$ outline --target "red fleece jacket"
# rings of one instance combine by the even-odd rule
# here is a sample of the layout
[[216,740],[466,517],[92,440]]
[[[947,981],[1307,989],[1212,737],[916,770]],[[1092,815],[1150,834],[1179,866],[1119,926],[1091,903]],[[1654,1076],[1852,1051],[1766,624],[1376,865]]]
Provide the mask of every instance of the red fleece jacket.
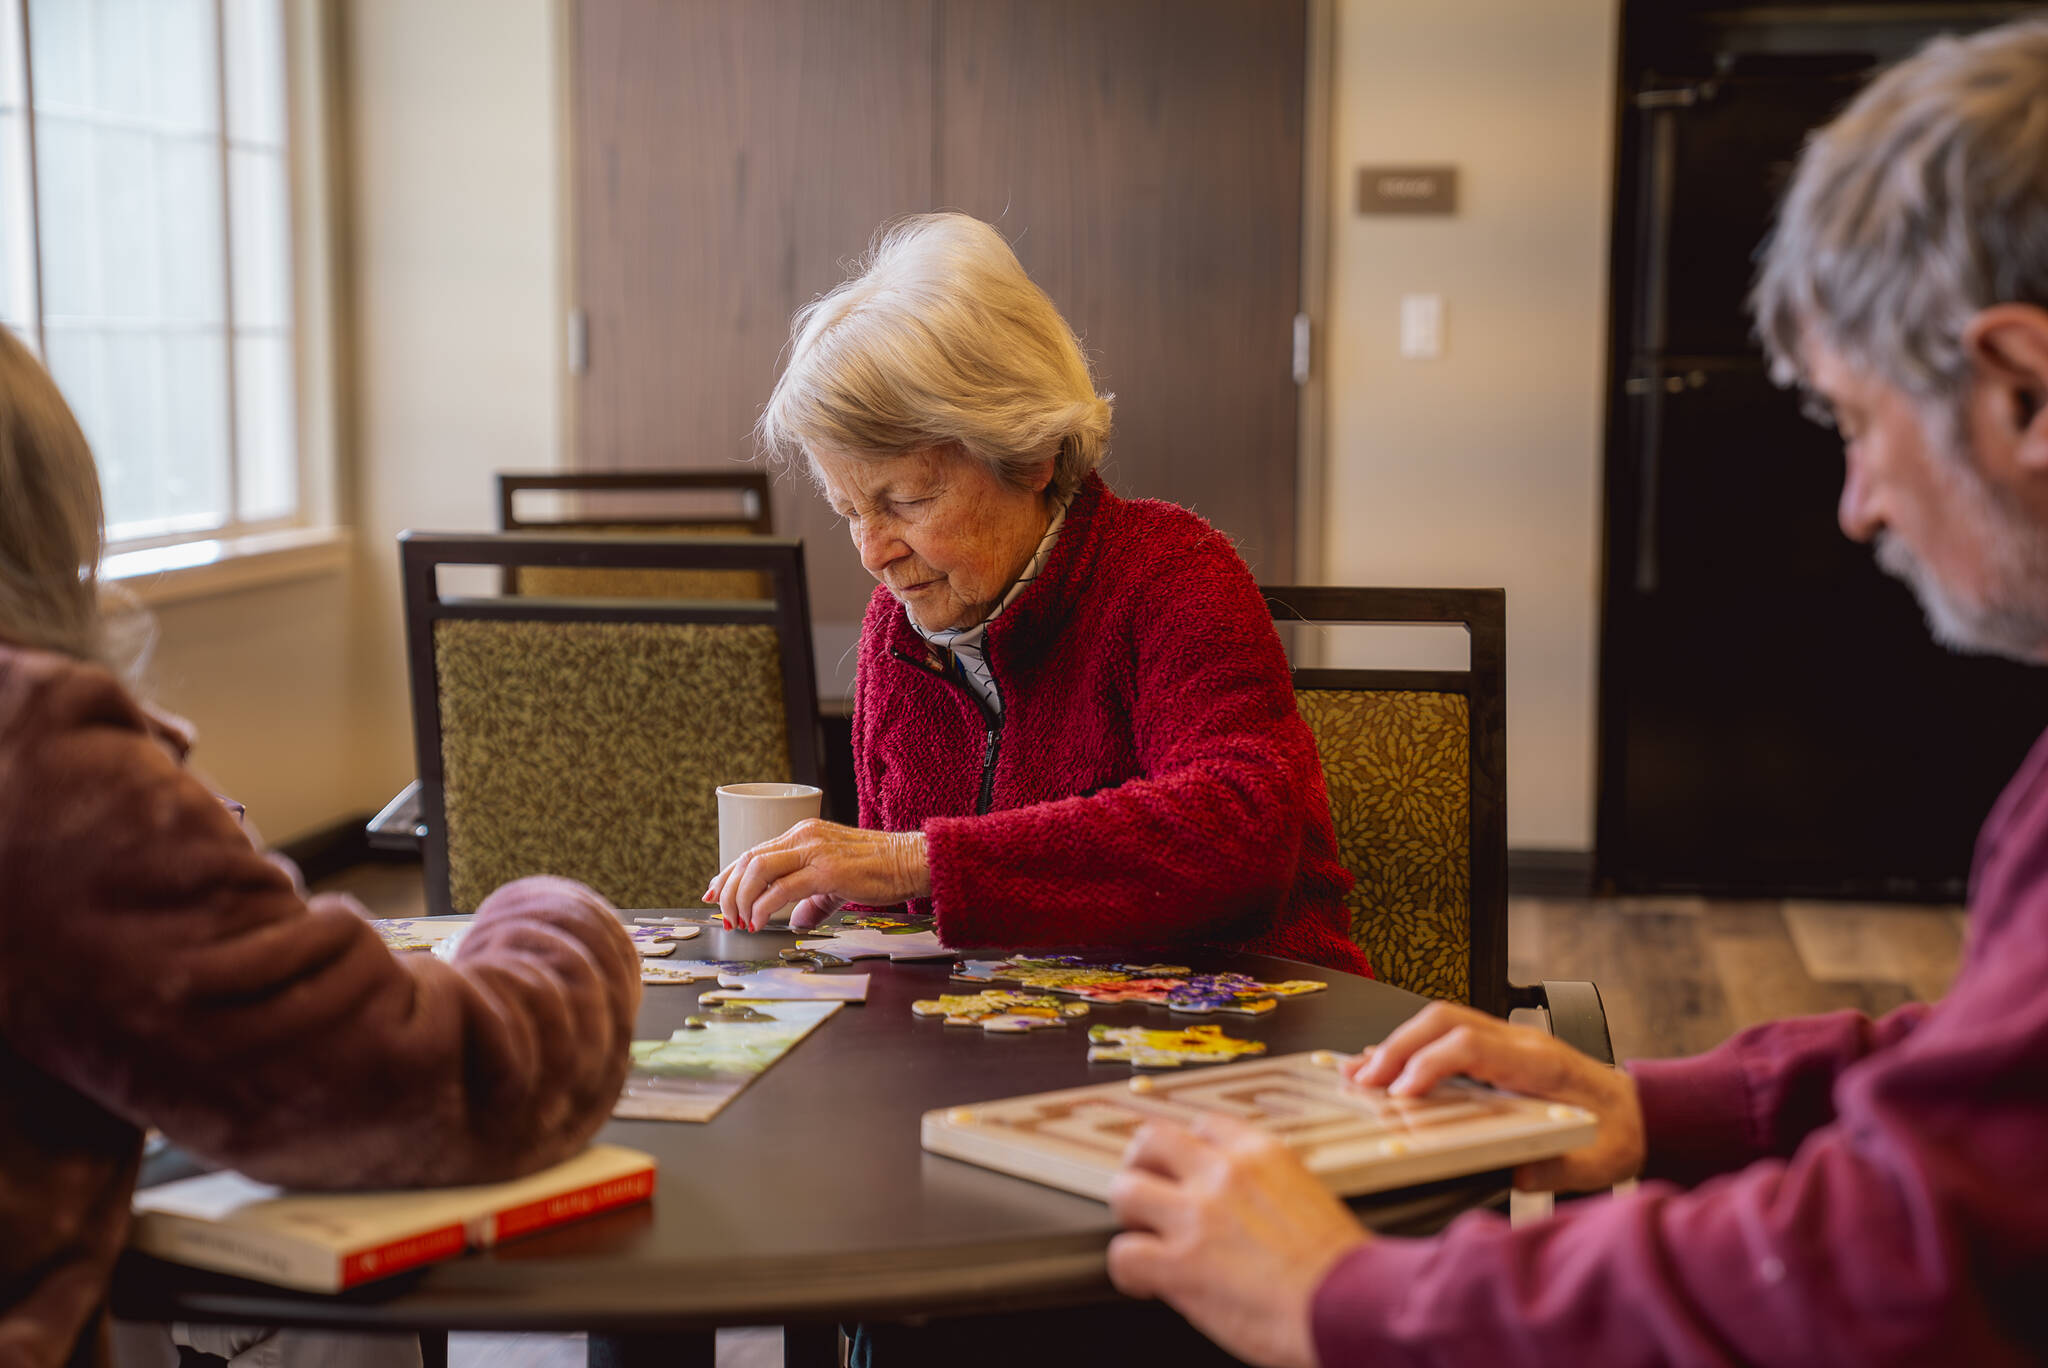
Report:
[[925,832],[939,932],[949,945],[995,947],[1216,945],[1284,956],[1364,975],[1370,966],[1348,938],[1341,899],[1350,882],[1337,857],[1328,800],[1314,740],[1298,713],[1285,654],[1251,574],[1226,538],[1189,511],[1164,502],[1120,500],[1092,475],[1076,496],[1044,571],[989,625],[984,644],[1004,707],[993,719],[934,655],[885,588],[873,595],[862,632],[854,730],[862,826]]

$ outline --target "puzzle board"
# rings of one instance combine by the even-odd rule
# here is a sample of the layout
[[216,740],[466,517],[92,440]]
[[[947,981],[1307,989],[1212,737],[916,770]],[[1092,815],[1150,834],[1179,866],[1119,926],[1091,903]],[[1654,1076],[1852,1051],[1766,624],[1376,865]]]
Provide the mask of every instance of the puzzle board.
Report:
[[924,1149],[1104,1201],[1131,1135],[1149,1119],[1163,1118],[1189,1124],[1205,1114],[1222,1113],[1259,1125],[1288,1144],[1332,1191],[1345,1197],[1522,1164],[1591,1144],[1597,1123],[1584,1109],[1525,1098],[1459,1080],[1441,1085],[1421,1099],[1403,1099],[1345,1083],[1335,1067],[1343,1057],[1320,1051],[1213,1067],[1181,1075],[1152,1076],[926,1112],[921,1125]]

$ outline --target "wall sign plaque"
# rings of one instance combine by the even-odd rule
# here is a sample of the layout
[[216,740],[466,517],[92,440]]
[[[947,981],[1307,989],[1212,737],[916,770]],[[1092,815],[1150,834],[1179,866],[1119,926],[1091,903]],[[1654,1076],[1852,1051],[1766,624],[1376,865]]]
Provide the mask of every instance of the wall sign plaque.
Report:
[[1362,214],[1422,214],[1448,215],[1456,213],[1457,169],[1451,166],[1364,166],[1358,170],[1358,212]]

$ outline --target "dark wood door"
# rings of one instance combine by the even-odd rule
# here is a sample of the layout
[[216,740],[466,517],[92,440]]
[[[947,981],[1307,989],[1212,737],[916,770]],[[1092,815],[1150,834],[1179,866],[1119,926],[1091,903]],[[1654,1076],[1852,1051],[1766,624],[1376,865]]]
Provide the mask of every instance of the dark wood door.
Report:
[[1107,478],[1118,492],[1163,498],[1192,508],[1233,535],[1256,574],[1269,583],[1294,579],[1297,393],[1292,374],[1292,325],[1299,303],[1306,6],[1225,0],[973,0],[942,7],[936,202],[996,222],[1012,240],[1021,261],[1075,325],[1104,389],[1116,396]]
[[[1299,305],[1306,18],[1304,0],[755,0],[576,0],[574,24],[575,285],[590,344],[575,396],[575,462],[586,469],[715,468],[753,458],[750,430],[772,384],[793,310],[843,278],[881,224],[907,213],[955,207],[995,221],[1076,328],[1117,408],[1107,475],[1119,492],[1186,503],[1234,536],[1259,576],[1293,579],[1297,399],[1290,368],[1292,318]],[[776,531],[805,538],[823,691],[850,689],[850,645],[872,586],[841,528],[797,471],[776,486]]]

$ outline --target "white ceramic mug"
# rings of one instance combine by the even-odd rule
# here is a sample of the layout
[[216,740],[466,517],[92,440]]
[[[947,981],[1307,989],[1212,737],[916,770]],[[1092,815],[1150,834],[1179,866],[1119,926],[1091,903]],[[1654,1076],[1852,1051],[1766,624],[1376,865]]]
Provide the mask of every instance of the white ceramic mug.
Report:
[[[719,822],[719,858],[721,870],[753,846],[780,835],[803,820],[821,816],[822,789],[812,786],[790,783],[745,783],[719,786],[716,791]],[[776,910],[770,920],[786,920],[792,903]]]

